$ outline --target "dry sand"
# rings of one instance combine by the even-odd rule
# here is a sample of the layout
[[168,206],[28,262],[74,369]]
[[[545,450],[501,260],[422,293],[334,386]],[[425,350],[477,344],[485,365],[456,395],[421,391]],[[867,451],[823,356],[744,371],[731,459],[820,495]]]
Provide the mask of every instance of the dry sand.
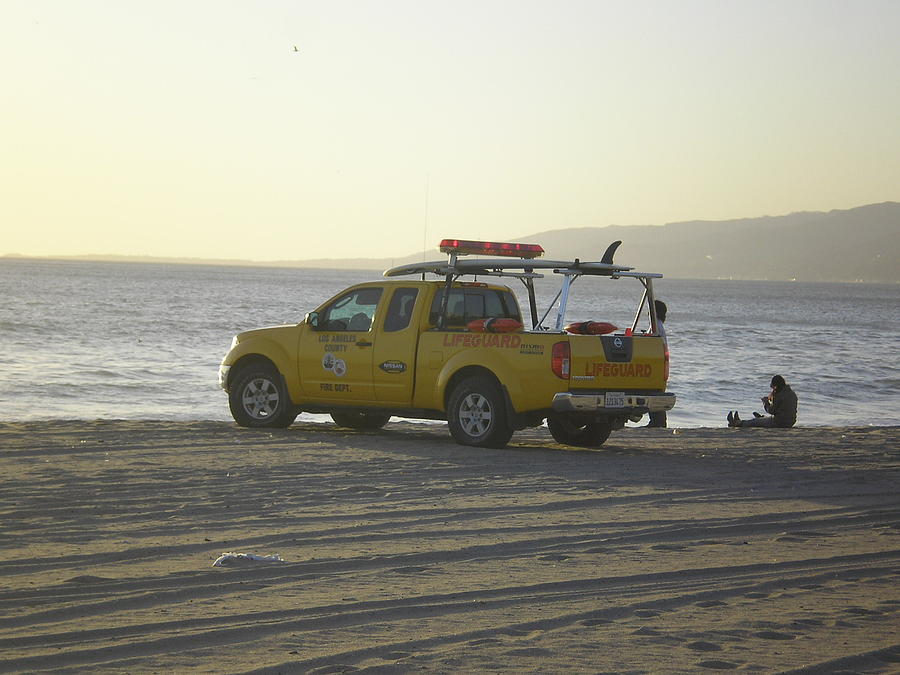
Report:
[[[722,429],[663,430],[631,429],[616,433],[601,451],[575,451],[555,444],[544,429],[518,433],[507,450],[470,449],[452,443],[444,426],[395,422],[378,433],[355,433],[324,424],[299,424],[278,433],[240,429],[230,423],[101,422],[0,423],[0,459],[4,478],[0,503],[0,672],[183,673],[432,672],[445,673],[690,673],[714,671],[883,673],[900,671],[900,559],[899,428],[758,430]],[[226,551],[281,555],[285,562],[212,568],[213,560]]]

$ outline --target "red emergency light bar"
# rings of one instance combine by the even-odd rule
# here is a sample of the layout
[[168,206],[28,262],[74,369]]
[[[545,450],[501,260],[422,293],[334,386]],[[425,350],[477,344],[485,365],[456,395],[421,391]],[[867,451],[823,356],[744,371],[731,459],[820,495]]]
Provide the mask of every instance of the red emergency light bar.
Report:
[[443,239],[440,244],[440,251],[444,253],[462,255],[470,254],[515,257],[531,259],[543,256],[544,250],[540,245],[515,243],[503,243],[450,239]]

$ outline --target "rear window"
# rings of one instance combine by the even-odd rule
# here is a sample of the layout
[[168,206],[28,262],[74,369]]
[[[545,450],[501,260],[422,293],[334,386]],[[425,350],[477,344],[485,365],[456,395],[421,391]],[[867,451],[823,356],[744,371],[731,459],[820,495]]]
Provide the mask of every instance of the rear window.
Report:
[[[507,318],[521,321],[521,317],[517,303],[512,292],[485,288],[453,288],[450,292],[447,310],[447,327],[463,327],[472,320],[487,318]],[[445,291],[441,289],[435,296],[430,311],[429,320],[432,325],[437,325],[443,296]]]
[[409,326],[410,321],[418,292],[417,288],[398,288],[394,293],[390,302],[384,324],[384,328],[385,332],[394,332],[403,330]]

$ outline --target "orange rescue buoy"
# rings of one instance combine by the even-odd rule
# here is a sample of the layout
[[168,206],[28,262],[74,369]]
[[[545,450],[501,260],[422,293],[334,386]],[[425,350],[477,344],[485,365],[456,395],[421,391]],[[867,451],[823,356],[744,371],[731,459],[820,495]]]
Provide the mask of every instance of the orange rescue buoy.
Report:
[[616,331],[619,327],[607,322],[601,322],[588,321],[584,322],[577,322],[568,324],[565,328],[566,332],[577,334],[594,335],[603,335]]

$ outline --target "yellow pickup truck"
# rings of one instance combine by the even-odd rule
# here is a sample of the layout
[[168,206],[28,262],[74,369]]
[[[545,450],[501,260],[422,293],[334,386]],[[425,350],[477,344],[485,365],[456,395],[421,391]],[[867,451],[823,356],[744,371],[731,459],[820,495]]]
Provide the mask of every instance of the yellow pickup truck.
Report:
[[[598,447],[617,429],[649,412],[672,409],[676,395],[665,392],[669,369],[669,349],[656,316],[652,282],[659,274],[643,273],[612,263],[619,241],[612,244],[599,262],[543,260],[540,245],[444,240],[440,247],[449,259],[400,266],[385,271],[386,279],[355,285],[334,296],[297,324],[251,330],[236,335],[219,369],[219,384],[228,394],[231,413],[239,425],[251,427],[288,427],[300,412],[328,413],[338,425],[358,429],[377,429],[394,417],[447,420],[452,437],[464,446],[505,447],[514,431],[546,424],[556,442],[581,447]],[[571,284],[583,276],[640,283],[633,323],[622,329],[603,321],[565,322]],[[562,280],[559,293],[543,316],[538,313],[535,284],[548,271]],[[483,279],[514,278],[524,285],[531,314],[527,328],[515,293],[508,286]],[[544,325],[554,305],[557,311],[551,325]]]

